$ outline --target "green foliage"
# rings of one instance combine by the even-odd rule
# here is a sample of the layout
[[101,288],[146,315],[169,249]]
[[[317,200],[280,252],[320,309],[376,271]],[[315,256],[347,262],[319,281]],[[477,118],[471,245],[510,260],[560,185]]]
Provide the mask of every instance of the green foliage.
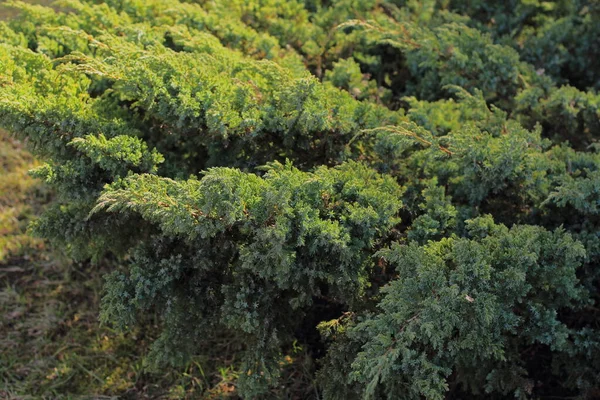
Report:
[[444,189],[437,184],[437,179],[433,178],[422,192],[422,196],[425,201],[419,205],[419,209],[424,213],[415,218],[407,235],[407,238],[422,243],[439,237],[443,237],[445,234],[454,230],[456,223],[457,210],[445,196]]
[[398,277],[385,288],[378,313],[368,316],[350,329],[348,335],[362,345],[352,365],[353,374],[348,377],[364,386],[364,398],[419,398],[444,399],[450,385],[462,385],[474,394],[485,393],[514,394],[525,399],[534,386],[514,349],[549,349],[556,355],[570,350],[569,337],[575,333],[557,318],[556,309],[582,307],[586,299],[575,273],[585,253],[582,245],[560,230],[552,232],[533,226],[516,226],[511,229],[498,225],[489,217],[467,220],[467,235],[463,239],[453,236],[422,246],[413,243],[405,246],[395,245],[380,254],[395,267]]
[[145,313],[157,312],[161,331],[150,349],[153,365],[184,364],[210,341],[225,334],[243,345],[236,349],[235,389],[244,398],[264,397],[281,384],[286,355],[301,342],[315,359],[322,357],[320,389],[326,398],[542,398],[549,395],[593,397],[599,394],[600,170],[600,117],[597,68],[597,6],[594,2],[370,1],[206,1],[60,0],[52,8],[7,1],[20,15],[0,25],[0,126],[23,138],[46,163],[32,172],[56,191],[56,201],[33,226],[33,231],[64,247],[73,258],[115,264],[106,281],[101,320],[126,331],[140,325]]
[[[291,165],[272,164],[263,178],[228,168],[210,169],[202,179],[179,182],[151,175],[133,175],[108,187],[100,198],[95,211],[120,211],[126,217],[133,214],[160,228],[160,233],[141,242],[136,250],[130,276],[113,275],[105,301],[103,320],[120,323],[124,328],[134,322],[136,310],[158,307],[169,322],[161,347],[177,349],[189,345],[189,335],[181,337],[176,331],[182,323],[189,327],[191,318],[199,324],[207,320],[247,334],[247,342],[252,344],[246,357],[248,371],[259,369],[268,381],[278,370],[264,362],[265,353],[275,352],[281,341],[297,327],[299,314],[317,297],[326,295],[333,301],[351,303],[362,294],[372,262],[370,251],[382,233],[398,222],[394,217],[400,207],[401,191],[393,179],[381,177],[361,164],[343,164],[336,169],[319,168],[313,173],[303,173]],[[185,313],[185,321],[181,321],[181,307],[194,309],[193,314]],[[185,357],[186,352],[182,351],[173,357]],[[204,333],[196,327],[195,337]]]
[[523,59],[536,67],[563,81],[569,81],[580,88],[593,87],[598,89],[598,66],[597,62],[599,33],[597,21],[600,14],[600,5],[595,1],[584,0],[570,1],[560,0],[554,1],[524,0],[508,2],[498,1],[473,1],[451,0],[449,5],[451,9],[465,13],[473,18],[472,25],[489,32],[521,53]]

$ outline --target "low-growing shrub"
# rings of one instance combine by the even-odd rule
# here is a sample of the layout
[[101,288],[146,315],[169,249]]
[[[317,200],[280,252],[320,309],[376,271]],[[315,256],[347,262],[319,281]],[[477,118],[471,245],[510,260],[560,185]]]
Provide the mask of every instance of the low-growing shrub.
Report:
[[117,268],[107,277],[101,320],[127,331],[150,309],[162,317],[162,334],[154,343],[148,361],[157,366],[184,363],[210,338],[231,334],[242,342],[236,391],[244,398],[262,397],[278,384],[288,350],[301,342],[317,360],[320,392],[326,398],[541,398],[558,395],[594,398],[600,394],[600,318],[598,293],[600,253],[600,120],[597,69],[592,58],[597,7],[593,2],[527,1],[507,10],[503,2],[416,1],[207,1],[60,0],[51,8],[7,1],[20,15],[0,25],[0,126],[24,139],[45,163],[32,172],[56,191],[56,201],[32,227],[36,233],[63,247],[73,258],[99,261],[108,256]]

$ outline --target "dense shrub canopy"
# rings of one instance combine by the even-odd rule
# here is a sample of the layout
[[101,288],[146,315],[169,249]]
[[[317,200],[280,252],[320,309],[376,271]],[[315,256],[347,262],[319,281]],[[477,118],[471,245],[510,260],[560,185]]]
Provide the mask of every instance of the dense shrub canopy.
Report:
[[285,349],[319,327],[321,338],[314,352],[319,364],[320,389],[325,398],[542,398],[550,395],[600,397],[600,152],[600,6],[597,1],[290,1],[60,0],[51,9],[11,0],[5,4],[21,11],[14,20],[0,23],[0,127],[22,137],[46,163],[32,172],[56,190],[58,200],[34,225],[36,233],[64,247],[73,258],[113,261],[115,270],[107,279],[101,319],[125,330],[136,324],[139,314],[153,309],[162,316],[162,333],[149,356],[156,365],[184,363],[206,339],[226,331],[245,342],[238,392],[245,398],[260,397],[277,384]]

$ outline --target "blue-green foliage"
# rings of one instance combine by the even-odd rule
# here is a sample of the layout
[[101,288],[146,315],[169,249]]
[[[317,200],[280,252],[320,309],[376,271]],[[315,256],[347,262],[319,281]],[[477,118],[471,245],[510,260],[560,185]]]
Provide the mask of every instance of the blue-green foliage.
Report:
[[398,278],[385,288],[378,312],[367,316],[348,331],[350,338],[361,343],[361,349],[352,365],[353,372],[347,378],[364,384],[364,397],[444,399],[449,388],[447,378],[455,373],[458,382],[476,393],[513,393],[518,397],[527,398],[535,384],[528,377],[513,349],[550,349],[554,354],[569,353],[571,349],[569,338],[577,333],[559,320],[556,310],[566,307],[579,308],[586,303],[586,295],[575,274],[585,254],[583,246],[562,230],[551,232],[536,226],[516,226],[511,229],[497,224],[488,216],[466,221],[466,238],[452,236],[420,246],[414,242],[404,246],[397,244],[379,253],[395,268]]
[[[303,173],[289,164],[270,164],[263,178],[228,168],[212,168],[199,180],[177,181],[152,175],[132,175],[107,187],[92,213],[121,211],[124,219],[139,215],[144,221],[157,227],[159,231],[144,239],[135,250],[130,276],[113,275],[105,303],[104,320],[126,327],[135,321],[135,310],[158,307],[169,321],[177,321],[181,310],[170,305],[177,304],[195,311],[185,317],[185,324],[209,320],[245,334],[253,345],[246,356],[247,368],[256,372],[257,368],[270,376],[277,373],[276,365],[264,365],[264,354],[277,353],[277,348],[296,328],[303,309],[311,304],[315,297],[326,295],[335,301],[352,304],[363,294],[373,262],[373,248],[399,220],[395,216],[401,206],[401,188],[389,177],[382,177],[362,164],[347,163],[333,169],[320,167],[313,173]],[[191,338],[174,336],[164,341],[169,349],[189,348]],[[182,327],[174,322],[167,326],[165,336]],[[197,339],[205,332],[200,329],[192,336]],[[183,358],[187,352],[183,351],[176,357]],[[256,356],[257,348],[264,352]],[[158,250],[155,254],[148,246]]]

